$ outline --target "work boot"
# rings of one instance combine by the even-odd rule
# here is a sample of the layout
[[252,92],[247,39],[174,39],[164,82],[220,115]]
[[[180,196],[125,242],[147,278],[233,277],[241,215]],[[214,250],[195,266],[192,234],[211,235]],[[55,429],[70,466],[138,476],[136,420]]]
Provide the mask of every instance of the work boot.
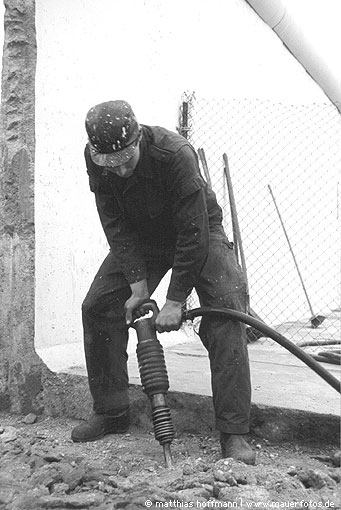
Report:
[[94,413],[90,418],[90,419],[74,428],[71,433],[71,439],[75,442],[84,442],[95,441],[103,437],[108,434],[119,434],[127,432],[129,425],[129,411],[126,411],[117,416],[113,416],[102,414],[98,414]]
[[243,462],[247,464],[254,465],[256,460],[256,455],[250,446],[246,441],[242,435],[235,435],[222,432],[220,434],[220,441],[222,453],[222,458],[232,458],[238,461]]

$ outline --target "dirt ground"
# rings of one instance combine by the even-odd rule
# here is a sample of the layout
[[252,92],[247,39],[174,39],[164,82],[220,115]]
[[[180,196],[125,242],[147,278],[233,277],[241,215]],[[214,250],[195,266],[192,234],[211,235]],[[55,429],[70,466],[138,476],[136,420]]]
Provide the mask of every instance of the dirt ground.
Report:
[[94,443],[74,444],[70,438],[70,430],[79,422],[71,419],[12,415],[0,413],[0,508],[6,510],[35,510],[46,508],[68,509],[73,508],[107,510],[118,508],[132,509],[153,508],[226,508],[230,507],[253,508],[340,508],[340,454],[335,445],[301,444],[284,443],[275,445],[264,439],[250,436],[250,442],[257,453],[257,462],[255,466],[248,466],[229,459],[221,459],[218,438],[214,436],[206,437],[186,433],[174,439],[172,446],[174,465],[171,469],[165,468],[162,448],[154,438],[153,432],[133,427],[128,434],[110,435]]

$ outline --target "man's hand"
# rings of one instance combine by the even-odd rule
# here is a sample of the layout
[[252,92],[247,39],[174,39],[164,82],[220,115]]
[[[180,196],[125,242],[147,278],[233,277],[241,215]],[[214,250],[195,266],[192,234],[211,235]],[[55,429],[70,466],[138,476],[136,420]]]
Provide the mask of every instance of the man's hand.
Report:
[[156,329],[159,333],[173,331],[179,329],[182,321],[182,303],[180,302],[172,301],[167,299],[165,304],[158,315],[155,322]]
[[132,293],[126,302],[124,307],[125,311],[125,317],[126,323],[129,327],[133,320],[133,312],[137,310],[144,302],[148,301],[150,296],[148,291],[147,280],[142,280],[130,285]]

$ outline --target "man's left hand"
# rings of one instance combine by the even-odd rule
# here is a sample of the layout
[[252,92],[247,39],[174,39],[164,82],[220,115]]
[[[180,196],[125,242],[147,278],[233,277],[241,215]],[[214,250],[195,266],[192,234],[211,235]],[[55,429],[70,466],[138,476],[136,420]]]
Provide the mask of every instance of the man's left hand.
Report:
[[159,333],[179,330],[182,320],[182,303],[180,302],[172,301],[167,299],[165,304],[159,313],[156,319],[155,323],[156,329]]

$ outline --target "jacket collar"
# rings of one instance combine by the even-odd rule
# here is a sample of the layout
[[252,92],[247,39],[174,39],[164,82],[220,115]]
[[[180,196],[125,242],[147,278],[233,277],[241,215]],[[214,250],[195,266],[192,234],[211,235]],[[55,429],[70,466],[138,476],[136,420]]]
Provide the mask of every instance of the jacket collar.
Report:
[[137,175],[141,176],[148,179],[153,179],[152,164],[150,154],[148,150],[149,145],[148,140],[148,136],[146,131],[142,125],[142,137],[140,143],[140,158],[137,167]]

